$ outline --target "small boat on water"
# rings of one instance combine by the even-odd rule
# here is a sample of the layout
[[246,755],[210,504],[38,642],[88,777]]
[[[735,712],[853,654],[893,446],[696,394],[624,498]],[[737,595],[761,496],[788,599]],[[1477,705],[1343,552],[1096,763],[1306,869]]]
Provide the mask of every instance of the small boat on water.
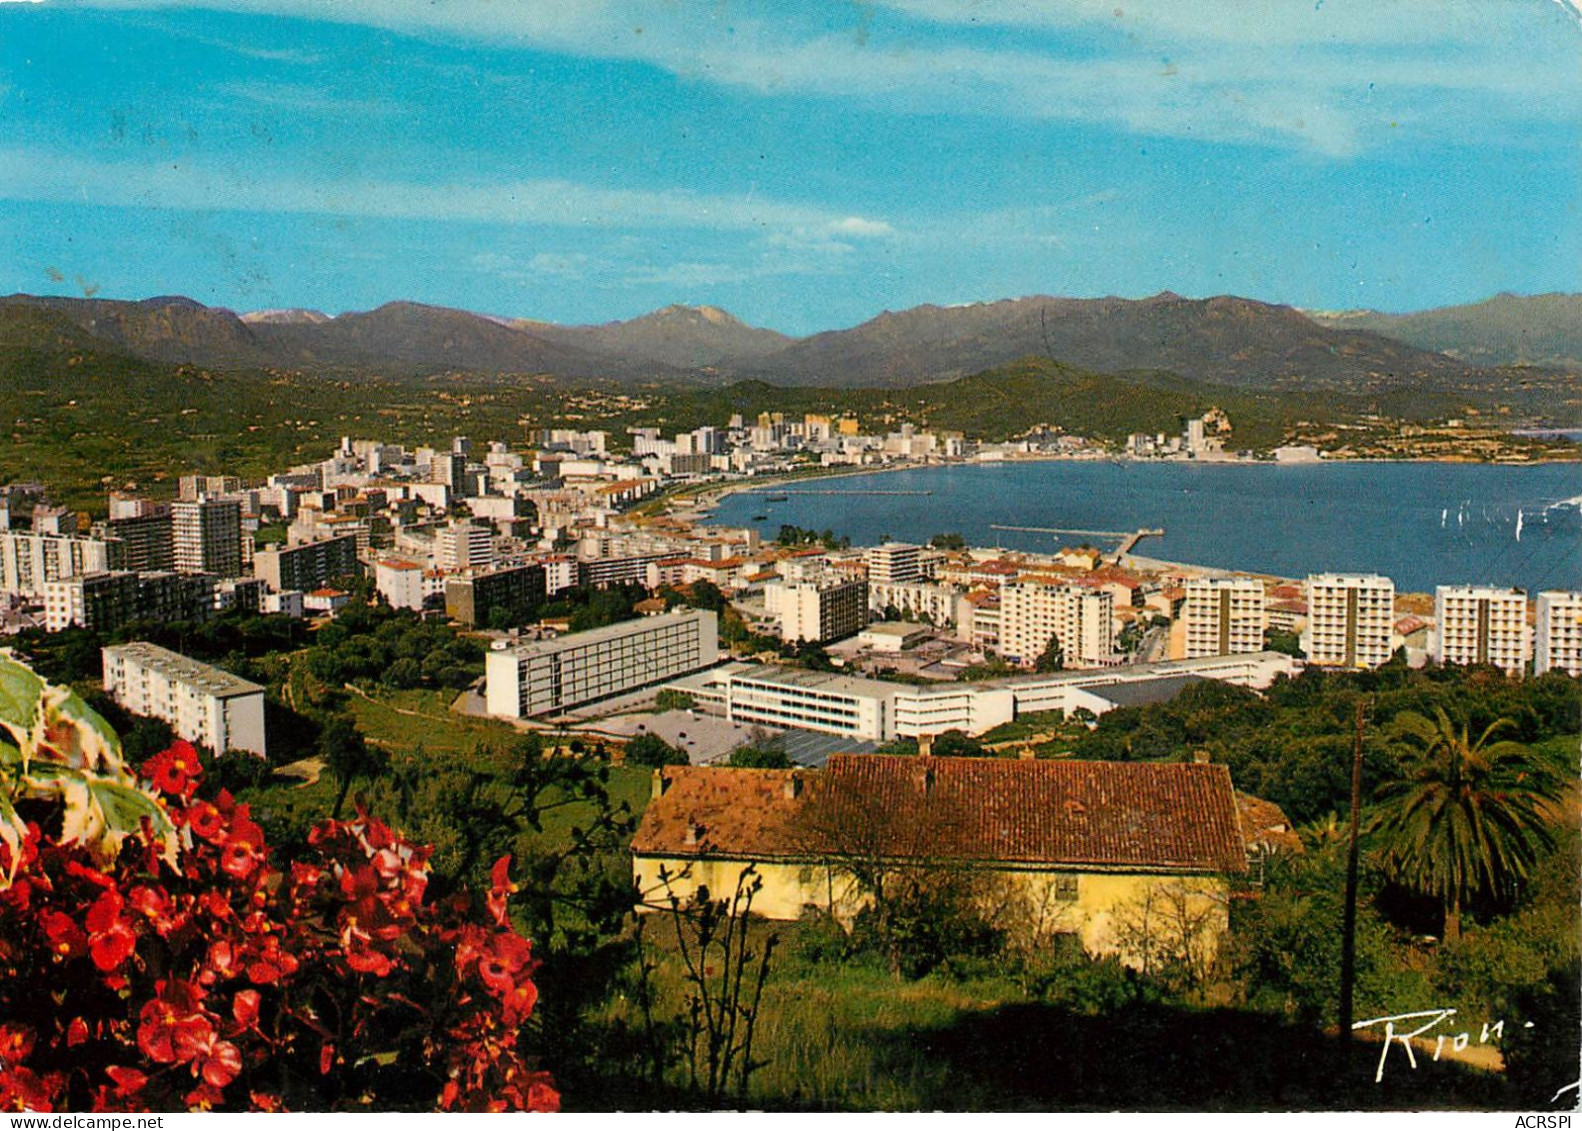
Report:
[[789,501],[789,496],[784,494],[780,495],[772,495],[766,497],[766,501],[773,503],[784,502]]
[[752,516],[751,522],[760,522],[767,521],[768,516],[761,514]]

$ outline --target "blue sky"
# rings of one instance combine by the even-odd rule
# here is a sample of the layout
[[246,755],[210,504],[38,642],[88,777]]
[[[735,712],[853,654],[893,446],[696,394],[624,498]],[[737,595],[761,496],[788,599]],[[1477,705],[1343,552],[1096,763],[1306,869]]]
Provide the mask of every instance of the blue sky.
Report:
[[1306,307],[1408,310],[1514,292],[1582,291],[1582,0],[1039,0],[881,0],[859,4],[572,0],[216,0],[202,7],[162,0],[0,2],[0,290],[131,298],[177,293],[240,310],[303,305],[335,313],[401,298],[568,323],[630,317],[670,302],[711,303],[791,334],[853,324],[886,309],[1044,293],[1078,296],[1233,293]]

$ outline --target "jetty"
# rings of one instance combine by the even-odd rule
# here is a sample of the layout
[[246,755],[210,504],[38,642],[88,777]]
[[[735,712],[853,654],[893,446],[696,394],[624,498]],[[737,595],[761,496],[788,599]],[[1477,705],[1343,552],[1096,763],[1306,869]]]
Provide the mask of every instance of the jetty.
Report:
[[989,527],[995,530],[1042,533],[1057,535],[1070,535],[1121,540],[1116,557],[1122,557],[1131,552],[1144,537],[1162,537],[1165,532],[1163,528],[1146,528],[1133,531],[1115,531],[994,524]]
[[813,489],[789,490],[770,488],[754,488],[740,493],[747,494],[764,494],[772,491],[778,496],[929,496],[934,493],[930,490],[843,489]]

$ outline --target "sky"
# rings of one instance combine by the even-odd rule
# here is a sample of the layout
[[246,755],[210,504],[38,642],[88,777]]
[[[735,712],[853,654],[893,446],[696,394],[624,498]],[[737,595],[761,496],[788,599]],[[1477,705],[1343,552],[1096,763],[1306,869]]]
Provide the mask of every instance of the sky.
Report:
[[1313,309],[1417,310],[1515,292],[1582,291],[1582,0],[872,0],[862,3],[640,0],[0,0],[0,291],[133,298],[178,294],[241,311],[300,306],[335,313],[408,300],[555,322],[605,322],[675,303],[719,305],[750,322],[795,334],[853,325],[885,310],[1030,295],[1236,294]]

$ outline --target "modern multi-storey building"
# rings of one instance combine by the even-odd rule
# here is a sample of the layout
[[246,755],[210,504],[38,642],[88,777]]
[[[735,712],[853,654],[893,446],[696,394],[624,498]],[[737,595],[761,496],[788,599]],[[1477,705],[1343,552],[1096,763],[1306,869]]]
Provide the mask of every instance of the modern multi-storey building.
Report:
[[467,522],[457,522],[441,528],[435,532],[435,563],[442,570],[459,570],[487,568],[494,560],[493,536],[489,527]]
[[103,688],[118,703],[133,713],[165,720],[180,738],[205,746],[217,755],[233,748],[265,756],[264,689],[225,671],[142,641],[103,648]]
[[198,501],[178,501],[171,505],[174,566],[178,572],[215,574],[224,578],[242,575],[244,562],[241,521],[241,503],[226,499],[203,499]]
[[1432,658],[1439,664],[1489,664],[1500,668],[1510,675],[1523,675],[1529,657],[1526,595],[1520,590],[1485,586],[1438,586],[1435,592],[1435,630],[1433,635]]
[[134,622],[207,621],[216,611],[216,579],[212,575],[117,571],[87,574],[47,583],[45,595],[46,628],[53,632],[76,626],[106,634]]
[[511,717],[528,717],[571,708],[712,666],[719,659],[717,614],[707,610],[650,617],[488,653],[486,660],[486,698],[489,714]]
[[903,619],[927,619],[937,626],[955,626],[960,619],[959,606],[963,599],[961,593],[949,586],[926,583],[896,583],[874,582],[870,577],[868,588],[869,610],[876,615],[888,615],[892,609]]
[[376,589],[394,609],[422,610],[425,598],[423,579],[424,570],[421,564],[406,559],[392,558],[377,561],[374,566],[374,577]]
[[799,729],[844,735],[857,740],[884,741],[895,736],[895,699],[902,686],[893,683],[789,667],[771,667],[732,676],[727,684],[727,716],[733,723]]
[[334,579],[357,575],[360,571],[357,537],[352,533],[315,541],[257,551],[254,556],[253,568],[255,575],[264,578],[275,591],[296,590],[307,592],[320,588]]
[[1099,667],[1113,660],[1114,598],[1110,592],[1083,586],[1052,585],[1036,582],[1018,582],[1001,587],[1000,655],[1011,661],[1031,667],[1054,639],[1059,639],[1066,667]]
[[1582,676],[1582,591],[1544,591],[1538,595],[1534,671],[1536,676],[1550,671],[1560,671],[1574,677]]
[[781,638],[789,642],[804,641],[823,643],[848,637],[861,630],[868,620],[867,583],[860,580],[848,579],[836,574],[827,574],[815,580],[796,582],[771,582],[765,586],[765,609],[769,615],[778,617]]
[[34,601],[43,597],[48,583],[84,574],[122,568],[123,546],[115,540],[27,531],[0,531],[0,596],[15,596]]
[[865,556],[869,584],[883,583],[892,584],[915,582],[921,579],[920,559],[921,547],[905,543],[889,542],[867,549]]
[[1185,627],[1185,658],[1194,658],[1263,651],[1266,624],[1264,588],[1260,582],[1251,578],[1193,578],[1186,582],[1183,615]]
[[542,565],[529,564],[490,572],[445,579],[445,603],[447,616],[469,627],[490,626],[491,621],[503,617],[513,625],[519,625],[547,599],[546,571]]
[[243,486],[240,478],[227,475],[190,475],[180,477],[178,481],[178,498],[183,501],[194,502],[209,496],[219,496],[241,491]]
[[1308,662],[1315,665],[1360,668],[1378,667],[1389,660],[1394,619],[1394,585],[1392,579],[1374,574],[1330,574],[1310,575],[1307,580],[1308,598],[1307,627],[1302,639]]
[[109,536],[120,540],[124,546],[123,567],[128,570],[157,572],[173,570],[175,566],[174,551],[173,518],[168,504],[133,515],[110,518],[103,527]]

